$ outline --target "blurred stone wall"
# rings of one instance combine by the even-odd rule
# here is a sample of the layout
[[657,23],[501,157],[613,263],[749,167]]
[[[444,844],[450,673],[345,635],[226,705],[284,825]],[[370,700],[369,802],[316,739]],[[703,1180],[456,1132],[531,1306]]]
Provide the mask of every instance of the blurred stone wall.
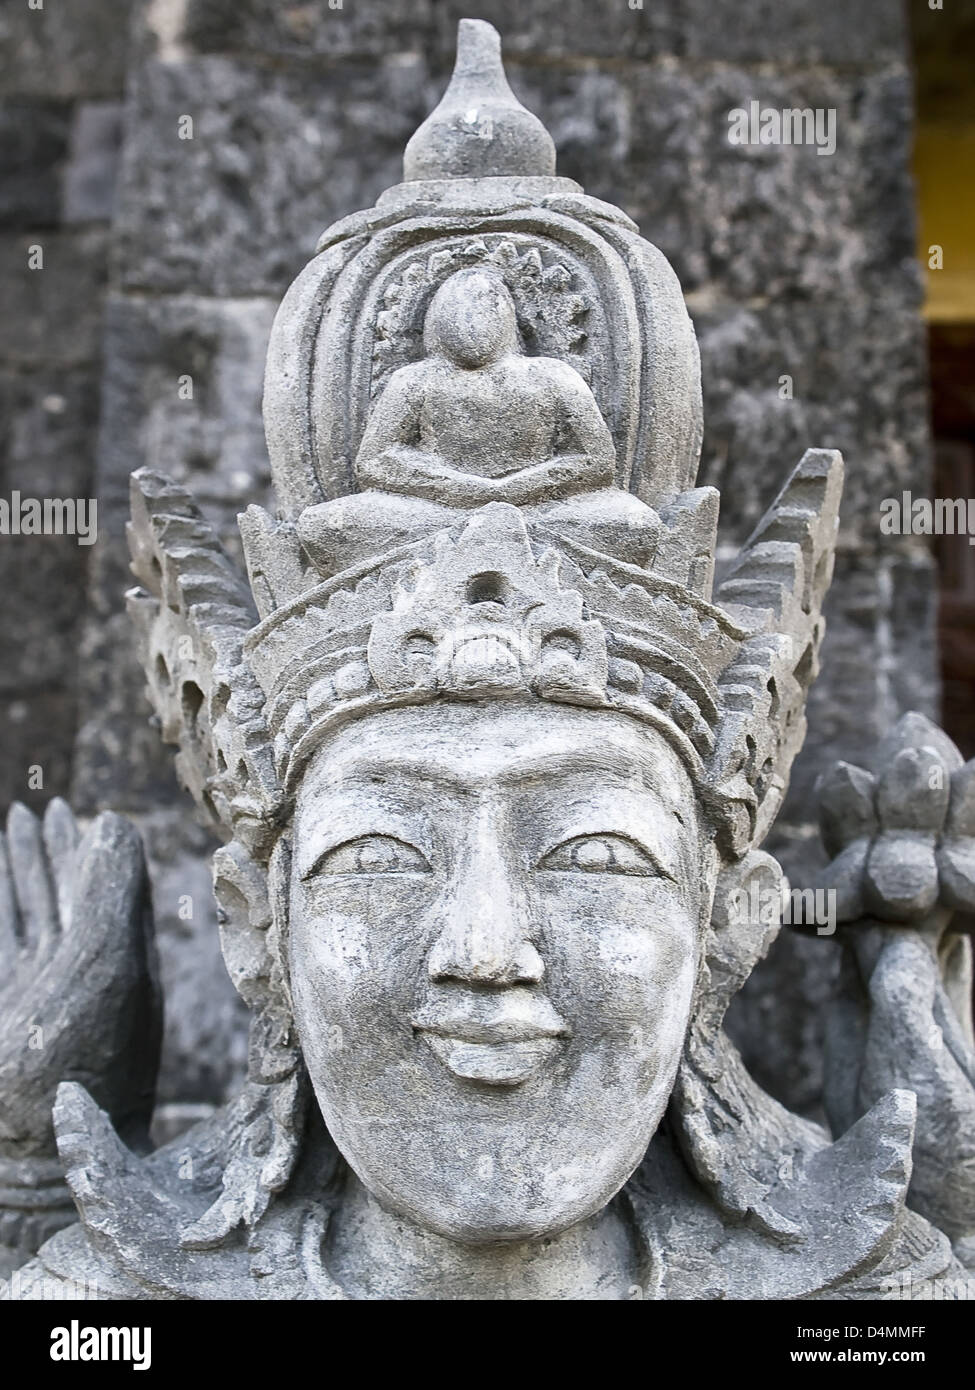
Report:
[[[128,52],[128,6],[96,0],[74,0],[70,18],[9,3],[0,10],[0,493],[7,499],[14,488],[31,497],[91,497],[100,401],[102,311],[107,287],[114,186],[121,142],[123,93]],[[69,787],[77,719],[78,635],[85,607],[86,575],[93,551],[69,537],[0,537],[0,798],[4,807],[15,797],[37,806]],[[29,767],[40,766],[44,785],[28,786]],[[29,269],[32,247],[42,248],[43,268]]]
[[[3,248],[15,265],[38,226],[56,250],[43,277],[4,276],[11,320],[0,366],[11,467],[74,489],[87,482],[96,450],[100,543],[81,556],[62,543],[49,561],[4,550],[18,602],[4,605],[4,697],[27,707],[19,734],[8,716],[4,737],[54,768],[46,790],[66,790],[83,813],[109,805],[136,815],[151,847],[169,1001],[164,1097],[201,1100],[217,1095],[242,1065],[240,1018],[217,955],[202,837],[151,728],[122,608],[128,473],[149,462],[192,488],[232,543],[235,513],[269,487],[259,410],[264,349],[276,304],[326,226],[399,181],[404,143],[439,98],[450,72],[458,18],[485,17],[500,28],[511,85],[554,134],[561,172],[624,208],[676,266],[698,331],[703,359],[706,431],[701,481],[721,486],[723,554],[742,541],[807,445],[841,447],[850,468],[823,670],[809,709],[810,734],[775,844],[798,885],[809,879],[812,779],[826,757],[858,758],[901,709],[935,710],[934,577],[921,540],[879,538],[878,503],[903,488],[925,491],[929,464],[910,158],[911,96],[905,18],[899,0],[854,7],[842,0],[648,0],[642,10],[623,0],[342,0],[341,9],[324,0],[135,0],[128,49],[119,0],[73,0],[70,12],[19,13],[6,30],[4,122],[30,131],[10,173]],[[783,938],[734,1008],[734,1030],[758,1075],[786,1100],[814,1110],[818,1084],[818,1007],[836,962],[829,942]],[[730,145],[728,112],[756,100],[764,107],[836,108],[837,148]],[[89,192],[87,221],[72,221],[71,162],[106,168],[125,74],[119,183],[112,221]]]

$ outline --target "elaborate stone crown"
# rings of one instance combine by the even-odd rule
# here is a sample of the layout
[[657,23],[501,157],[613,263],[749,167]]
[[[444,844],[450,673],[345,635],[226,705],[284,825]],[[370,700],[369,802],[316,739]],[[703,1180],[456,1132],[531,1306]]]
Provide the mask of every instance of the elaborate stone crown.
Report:
[[842,464],[832,451],[808,451],[712,599],[718,494],[693,487],[702,433],[698,352],[678,282],[664,258],[623,214],[552,173],[551,140],[506,87],[496,32],[481,21],[462,21],[455,76],[442,103],[409,144],[405,181],[328,232],[283,302],[272,333],[263,410],[280,515],[252,507],[240,518],[249,582],[239,576],[187,494],[146,469],[133,476],[132,567],[142,586],[131,594],[151,696],[166,738],[179,744],[178,770],[210,821],[261,856],[270,850],[308,756],[339,725],[373,711],[438,699],[534,698],[621,711],[657,728],[680,750],[732,853],[759,842],[779,806],[804,730],[803,709],[822,634],[821,604],[831,573]]
[[371,709],[437,698],[472,699],[530,694],[553,701],[623,710],[653,723],[666,724],[698,772],[713,751],[720,704],[715,678],[730,660],[743,633],[724,614],[681,585],[538,532],[533,541],[517,508],[492,502],[472,514],[456,535],[444,530],[370,566],[326,581],[272,612],[245,640],[246,655],[267,697],[267,720],[273,734],[277,769],[286,786],[308,752],[335,724]]

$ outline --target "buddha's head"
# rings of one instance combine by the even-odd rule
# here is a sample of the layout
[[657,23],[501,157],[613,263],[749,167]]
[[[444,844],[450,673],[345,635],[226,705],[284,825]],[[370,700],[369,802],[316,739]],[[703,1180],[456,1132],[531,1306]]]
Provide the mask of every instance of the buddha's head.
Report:
[[623,715],[527,700],[446,703],[379,713],[340,732],[312,759],[297,791],[291,868],[288,960],[295,1021],[305,1064],[330,1134],[364,1185],[388,1208],[446,1236],[470,1242],[545,1235],[601,1209],[638,1165],[667,1103],[684,1040],[717,865],[687,769],[666,739]]
[[518,346],[516,312],[512,296],[500,276],[487,270],[471,268],[455,272],[437,290],[427,311],[424,327],[424,347],[428,355],[441,355],[459,367],[470,370],[480,368],[516,351]]

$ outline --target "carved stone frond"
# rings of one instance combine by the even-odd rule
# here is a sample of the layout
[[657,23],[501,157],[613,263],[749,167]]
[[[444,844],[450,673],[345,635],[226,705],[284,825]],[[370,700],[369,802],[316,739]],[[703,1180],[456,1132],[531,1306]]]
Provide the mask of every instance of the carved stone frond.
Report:
[[128,606],[135,625],[149,699],[159,719],[163,739],[178,746],[176,770],[211,827],[226,839],[232,832],[259,854],[279,816],[281,794],[274,776],[269,736],[263,714],[263,694],[242,656],[242,639],[259,619],[250,591],[189,494],[161,474],[143,468],[131,476],[132,519],[128,528],[133,571],[142,586],[128,592]]
[[818,668],[819,652],[825,626],[821,607],[831,579],[843,474],[842,458],[836,450],[807,450],[792,475],[740,552],[737,562],[717,590],[714,600],[750,634],[718,683],[726,711],[715,759],[715,783],[721,799],[733,808],[726,832],[731,853],[762,842],[785,796],[792,764],[806,736],[805,700]]

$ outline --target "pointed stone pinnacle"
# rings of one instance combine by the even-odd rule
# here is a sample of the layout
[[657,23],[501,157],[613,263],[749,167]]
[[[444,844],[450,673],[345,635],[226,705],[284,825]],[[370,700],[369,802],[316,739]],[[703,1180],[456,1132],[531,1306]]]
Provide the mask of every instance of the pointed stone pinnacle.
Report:
[[555,145],[542,123],[517,100],[510,88],[502,65],[500,36],[493,26],[484,21],[464,19],[459,24],[456,63],[448,89],[438,106],[410,139],[404,155],[404,181],[497,176],[549,176],[555,173]]

